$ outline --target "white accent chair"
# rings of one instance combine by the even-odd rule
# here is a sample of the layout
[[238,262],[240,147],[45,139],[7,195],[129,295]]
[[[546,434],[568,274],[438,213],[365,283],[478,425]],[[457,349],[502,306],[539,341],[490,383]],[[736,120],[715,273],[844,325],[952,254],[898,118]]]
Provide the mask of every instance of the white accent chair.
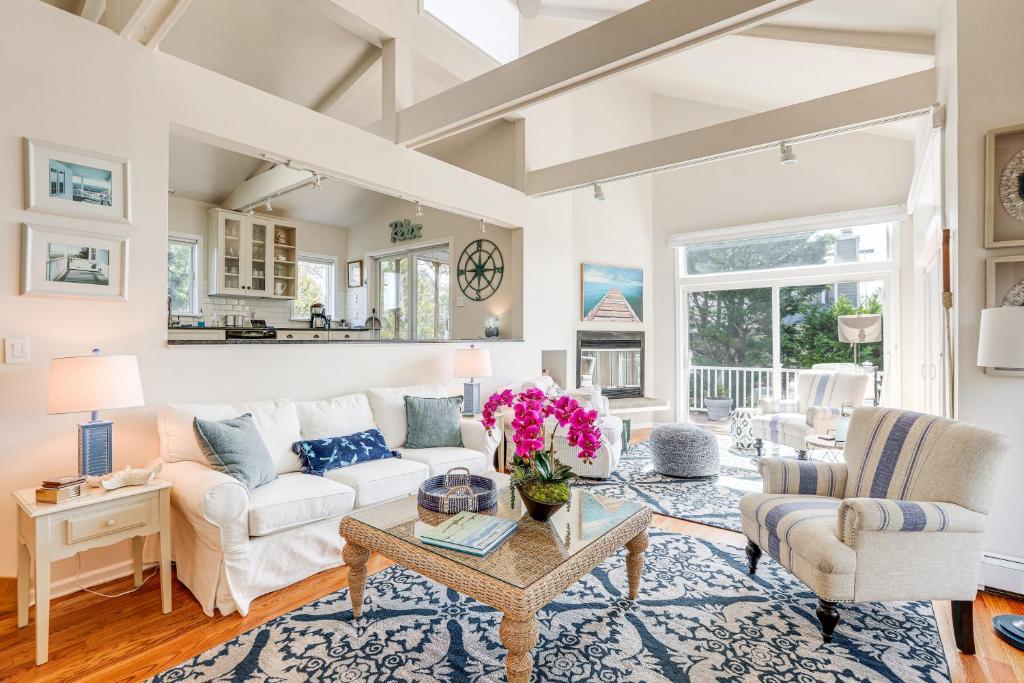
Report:
[[870,377],[862,373],[818,371],[802,371],[797,374],[795,399],[760,399],[760,409],[762,414],[753,418],[751,428],[759,458],[762,454],[765,441],[787,446],[796,449],[801,459],[806,459],[806,436],[824,435],[832,430],[844,404],[860,407],[863,403]]

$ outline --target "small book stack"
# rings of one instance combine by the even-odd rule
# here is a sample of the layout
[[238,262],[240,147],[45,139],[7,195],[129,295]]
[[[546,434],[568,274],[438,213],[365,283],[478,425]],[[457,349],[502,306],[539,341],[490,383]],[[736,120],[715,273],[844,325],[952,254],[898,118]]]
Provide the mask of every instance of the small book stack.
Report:
[[41,486],[36,489],[36,501],[46,503],[61,503],[79,497],[81,493],[82,486],[85,481],[85,477],[80,475],[69,475],[62,477],[43,481]]
[[494,550],[517,529],[517,521],[469,512],[461,512],[419,536],[422,543],[446,548],[478,556],[483,556]]

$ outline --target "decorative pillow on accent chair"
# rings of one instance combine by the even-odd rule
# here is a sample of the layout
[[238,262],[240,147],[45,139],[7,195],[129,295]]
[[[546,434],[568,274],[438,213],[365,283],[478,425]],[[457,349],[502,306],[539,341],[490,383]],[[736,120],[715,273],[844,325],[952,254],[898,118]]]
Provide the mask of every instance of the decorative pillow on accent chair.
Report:
[[305,473],[323,476],[329,470],[373,460],[402,457],[399,453],[388,448],[383,435],[378,429],[374,428],[351,435],[295,442],[292,448],[302,461]]
[[408,431],[405,447],[411,449],[420,449],[442,447],[463,447],[461,428],[463,398],[458,396],[442,398],[430,398],[407,396],[405,398]]
[[217,421],[194,418],[193,427],[198,445],[212,468],[225,473],[242,482],[250,491],[277,478],[274,462],[255,424],[253,417],[249,412],[235,418]]

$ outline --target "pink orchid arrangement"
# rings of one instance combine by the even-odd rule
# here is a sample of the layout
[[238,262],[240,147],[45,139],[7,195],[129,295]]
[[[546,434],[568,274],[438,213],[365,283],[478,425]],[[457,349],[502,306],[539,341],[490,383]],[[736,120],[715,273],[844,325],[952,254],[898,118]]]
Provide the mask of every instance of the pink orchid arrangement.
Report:
[[492,395],[483,408],[482,425],[490,431],[496,424],[495,412],[502,406],[512,407],[513,417],[511,423],[516,456],[525,461],[531,461],[535,455],[545,451],[545,419],[553,418],[556,426],[551,430],[547,451],[548,456],[554,457],[554,438],[559,428],[567,429],[566,438],[569,443],[579,449],[578,458],[591,461],[600,447],[602,435],[597,425],[598,411],[584,409],[577,401],[566,394],[556,398],[548,397],[540,389],[532,388],[517,394],[508,389]]

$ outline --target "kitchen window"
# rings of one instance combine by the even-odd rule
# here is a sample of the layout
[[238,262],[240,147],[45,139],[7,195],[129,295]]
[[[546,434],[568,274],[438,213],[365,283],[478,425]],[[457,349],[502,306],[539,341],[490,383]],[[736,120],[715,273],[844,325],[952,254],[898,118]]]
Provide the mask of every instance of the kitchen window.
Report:
[[168,278],[168,293],[171,315],[198,316],[200,312],[199,293],[200,289],[199,278],[199,257],[201,237],[196,235],[179,235],[171,234],[168,240],[167,274]]
[[324,255],[300,254],[298,258],[298,280],[295,300],[292,303],[291,319],[308,321],[310,317],[310,307],[316,303],[324,304],[324,313],[331,318],[335,317],[335,286],[338,261],[335,257]]

